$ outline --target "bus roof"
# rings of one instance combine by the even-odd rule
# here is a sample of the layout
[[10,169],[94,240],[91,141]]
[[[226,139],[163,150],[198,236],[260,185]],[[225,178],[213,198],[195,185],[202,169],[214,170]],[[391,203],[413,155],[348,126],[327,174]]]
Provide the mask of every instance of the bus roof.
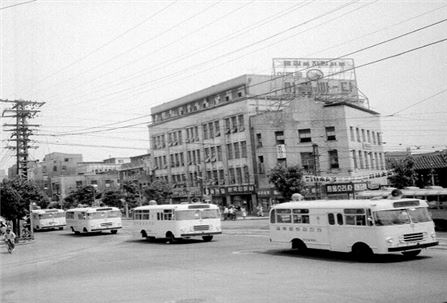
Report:
[[[287,202],[278,204],[273,207],[277,209],[298,208],[321,209],[328,209],[332,208],[336,209],[345,208],[361,208],[384,209],[403,208],[401,207],[419,206],[428,207],[428,204],[423,200],[408,198],[402,199],[383,199],[373,200],[369,199],[359,200],[322,200],[300,201]],[[412,201],[418,201],[419,204],[412,203]]]
[[32,210],[32,213],[40,214],[51,213],[60,213],[65,211],[61,209],[34,209],[36,210]]
[[217,205],[213,204],[201,203],[182,203],[180,204],[168,204],[154,205],[150,205],[142,206],[134,208],[134,210],[154,210],[173,209],[183,210],[192,209],[202,209],[207,208],[218,209]]
[[67,212],[86,212],[91,213],[89,212],[105,211],[109,211],[113,210],[114,211],[119,210],[118,208],[114,207],[85,207],[81,208],[78,208],[68,209]]

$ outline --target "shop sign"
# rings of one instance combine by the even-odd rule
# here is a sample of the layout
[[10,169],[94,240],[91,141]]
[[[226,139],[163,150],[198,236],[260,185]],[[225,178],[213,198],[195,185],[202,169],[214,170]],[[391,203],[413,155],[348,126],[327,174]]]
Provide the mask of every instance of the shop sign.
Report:
[[255,189],[255,186],[253,185],[239,185],[237,186],[228,186],[227,189],[228,194],[241,194],[254,193]]
[[329,194],[352,193],[355,191],[363,191],[367,189],[367,183],[338,183],[336,184],[326,184],[326,192]]

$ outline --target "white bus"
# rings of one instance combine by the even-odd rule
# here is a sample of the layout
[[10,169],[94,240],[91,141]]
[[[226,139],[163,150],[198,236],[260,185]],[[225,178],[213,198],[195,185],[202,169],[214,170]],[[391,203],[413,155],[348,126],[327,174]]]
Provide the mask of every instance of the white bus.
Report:
[[62,230],[66,224],[65,211],[60,209],[38,209],[36,210],[32,210],[32,228],[36,231],[46,229],[58,229]]
[[118,230],[122,228],[121,211],[115,207],[87,207],[85,208],[80,208],[70,209],[66,211],[66,219],[67,227],[73,232],[77,234],[82,233],[98,232],[110,230],[112,234],[116,234]]
[[211,241],[214,235],[222,233],[221,227],[220,210],[215,204],[196,203],[186,204],[151,205],[138,207],[133,210],[133,222],[134,230],[143,237],[151,240],[157,238],[166,238],[170,243],[174,243],[178,240],[194,237],[201,237],[205,241]]
[[310,248],[344,252],[351,252],[355,257],[360,259],[375,254],[384,254],[398,252],[411,257],[419,254],[423,248],[438,245],[433,222],[429,215],[427,203],[423,200],[413,199],[398,199],[362,200],[322,200],[289,202],[276,205],[270,210],[270,241],[291,243],[292,248],[302,250]]

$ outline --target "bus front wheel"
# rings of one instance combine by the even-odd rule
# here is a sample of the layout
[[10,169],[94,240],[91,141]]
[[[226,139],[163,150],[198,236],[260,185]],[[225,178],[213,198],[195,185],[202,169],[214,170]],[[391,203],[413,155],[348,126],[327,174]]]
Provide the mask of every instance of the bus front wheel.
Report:
[[213,238],[214,237],[210,235],[208,236],[202,236],[202,239],[206,242],[208,242],[212,240]]
[[115,234],[119,231],[117,230],[111,230],[112,235],[113,234]]
[[412,251],[403,251],[402,254],[406,257],[415,257],[421,253],[421,250],[414,250]]
[[372,257],[373,253],[373,252],[369,246],[367,244],[363,243],[357,243],[352,247],[352,251],[351,252],[353,256],[356,260],[363,261],[367,260],[368,258]]

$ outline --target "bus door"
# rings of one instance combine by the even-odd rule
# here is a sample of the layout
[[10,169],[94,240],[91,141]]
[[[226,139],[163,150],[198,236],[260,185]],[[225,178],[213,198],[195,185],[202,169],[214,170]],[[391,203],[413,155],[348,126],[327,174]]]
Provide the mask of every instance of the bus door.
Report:
[[327,214],[328,226],[327,232],[328,238],[328,244],[330,249],[333,250],[344,251],[345,242],[344,240],[343,234],[346,233],[346,229],[344,228],[344,224],[345,224],[343,215],[342,210],[335,210]]

